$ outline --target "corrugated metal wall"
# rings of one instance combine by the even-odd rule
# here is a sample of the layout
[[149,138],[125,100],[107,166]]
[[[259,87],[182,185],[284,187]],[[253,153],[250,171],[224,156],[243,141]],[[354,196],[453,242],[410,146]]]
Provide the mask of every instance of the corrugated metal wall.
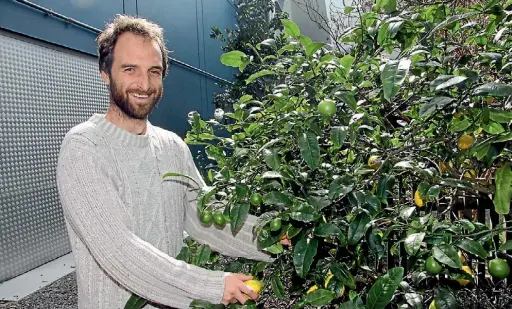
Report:
[[[98,76],[95,39],[96,33],[33,9],[14,0],[0,0],[0,85],[3,94],[0,101],[0,282],[11,278],[65,254],[70,251],[57,193],[54,175],[59,145],[66,131],[89,117],[91,113],[105,111],[108,105],[106,91]],[[210,27],[232,28],[234,24],[233,8],[228,0],[119,0],[113,1],[85,0],[33,0],[32,2],[99,29],[118,12],[145,17],[161,24],[165,31],[169,49],[175,51],[171,56],[192,66],[229,80],[233,71],[220,64],[221,43],[209,38]],[[198,110],[204,115],[213,113],[212,99],[214,92],[220,90],[213,79],[183,66],[172,65],[164,84],[164,95],[158,107],[150,117],[151,123],[184,135],[188,128],[186,117],[190,110]]]

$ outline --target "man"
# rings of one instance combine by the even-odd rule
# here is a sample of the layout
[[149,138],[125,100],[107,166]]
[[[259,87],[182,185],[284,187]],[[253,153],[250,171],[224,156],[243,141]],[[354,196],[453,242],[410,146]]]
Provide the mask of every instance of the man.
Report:
[[146,120],[162,96],[162,81],[167,71],[167,53],[161,27],[138,17],[118,16],[98,37],[100,74],[110,92],[110,106],[105,115],[95,114],[87,121],[71,129],[64,138],[58,159],[57,182],[67,227],[76,262],[79,309],[122,309],[132,292],[152,302],[146,308],[154,308],[158,304],[178,308],[188,308],[191,301],[197,299],[226,304],[246,301],[245,293],[255,300],[258,296],[242,282],[253,277],[240,274],[233,274],[203,269],[175,259],[183,244],[183,230],[201,243],[207,243],[215,250],[228,255],[270,261],[269,256],[257,250],[250,231],[256,220],[251,215],[242,230],[233,237],[228,226],[223,229],[202,226],[198,218],[195,191],[190,189],[191,184],[182,179],[163,181],[162,175],[170,171],[193,176],[198,181],[203,183],[187,145],[175,134],[152,125]]

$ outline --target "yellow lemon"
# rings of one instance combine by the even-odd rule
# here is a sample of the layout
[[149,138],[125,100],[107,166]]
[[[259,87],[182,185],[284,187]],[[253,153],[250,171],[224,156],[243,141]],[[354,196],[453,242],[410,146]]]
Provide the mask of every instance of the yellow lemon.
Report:
[[424,203],[420,193],[418,190],[416,190],[414,196],[414,200],[416,205],[421,208],[422,207],[424,206]]
[[436,309],[435,300],[433,300],[429,306],[429,309]]
[[379,157],[375,155],[372,155],[368,160],[368,165],[373,169],[378,169],[382,163]]
[[447,169],[448,169],[448,165],[443,162],[441,162],[439,163],[441,174],[444,174]]
[[466,265],[466,259],[464,255],[463,255],[461,251],[458,252],[458,253],[461,264]]
[[258,294],[260,293],[264,286],[262,282],[258,280],[248,280],[244,282],[244,284],[253,290]]
[[472,145],[473,143],[473,139],[470,135],[464,134],[458,139],[457,145],[461,150],[465,150],[469,149]]
[[[468,284],[469,284],[470,281],[465,279],[456,279],[456,281],[458,281],[460,285],[465,286]],[[472,275],[472,272],[470,267],[468,266],[463,266],[462,269],[467,273],[470,275]]]
[[488,104],[490,104],[494,103],[495,99],[496,98],[490,97],[489,96],[486,100],[487,105]]
[[308,288],[307,294],[308,294],[318,289],[318,287],[319,286],[316,285],[312,286],[309,290]]
[[464,115],[460,112],[456,112],[454,115],[455,118],[460,118]]
[[477,174],[475,170],[474,169],[470,169],[470,170],[465,172],[464,175],[465,177],[470,178],[476,178]]

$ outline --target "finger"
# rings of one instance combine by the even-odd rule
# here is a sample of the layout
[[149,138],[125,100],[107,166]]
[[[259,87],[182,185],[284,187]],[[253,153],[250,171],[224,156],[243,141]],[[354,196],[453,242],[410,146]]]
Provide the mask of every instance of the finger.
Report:
[[243,293],[239,290],[235,292],[235,296],[236,300],[238,300],[241,304],[245,304],[245,303],[248,299],[247,295],[241,294]]
[[246,284],[241,284],[239,287],[240,291],[246,294],[251,298],[254,300],[256,300],[258,298],[258,294],[251,288],[245,285]]
[[253,276],[249,276],[244,274],[235,274],[236,278],[242,281],[251,280],[253,279]]

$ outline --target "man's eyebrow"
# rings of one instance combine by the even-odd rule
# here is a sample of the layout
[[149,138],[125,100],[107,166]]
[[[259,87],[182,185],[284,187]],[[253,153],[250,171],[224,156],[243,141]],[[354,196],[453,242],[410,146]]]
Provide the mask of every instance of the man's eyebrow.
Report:
[[133,67],[137,67],[137,65],[133,64],[128,64],[130,63],[126,64],[122,64],[121,66],[122,68]]

